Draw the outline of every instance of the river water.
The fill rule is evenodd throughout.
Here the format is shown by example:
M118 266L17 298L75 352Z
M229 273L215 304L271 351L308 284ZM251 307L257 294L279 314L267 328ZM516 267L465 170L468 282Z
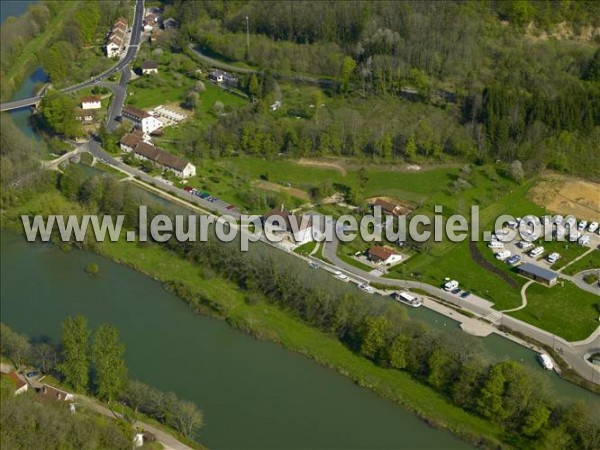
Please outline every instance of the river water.
M118 327L127 348L126 357L131 376L164 390L172 390L181 397L193 401L204 411L206 425L197 438L211 448L366 448L471 448L446 432L430 428L402 408L355 385L349 380L275 344L257 341L217 320L193 314L182 301L164 290L160 284L130 269L89 253L78 251L65 253L48 244L31 244L13 233L1 232L1 318L10 326L31 336L46 335L58 340L61 322L67 315L84 314L93 326L106 322ZM541 369L535 360L535 353L496 335L477 340L493 360L518 359L538 373L558 397L598 402L598 397ZM411 316L444 330L458 329L457 323L424 308L408 309ZM47 78L39 67L29 76L15 93L12 99L24 98L32 94L35 85ZM29 123L30 109L11 112L12 118L27 136L38 139ZM2 22L9 15L17 15L26 10L22 2L2 2ZM101 268L101 275L92 279L83 272L89 262L97 262Z
M80 251L64 252L49 244L29 243L15 234L1 232L1 320L16 330L32 336L45 335L58 340L60 333L60 323L67 315L84 314L93 328L105 321L118 327L127 349L126 358L131 376L195 402L204 410L206 424L197 438L211 448L259 448L263 449L322 448L397 448L414 449L437 448L451 449L471 448L444 431L432 429L404 409L356 385L346 378L276 344L255 340L220 321L191 313L184 302L164 290L160 284L130 269L93 254ZM83 269L91 262L96 262L102 271L98 277L89 277Z

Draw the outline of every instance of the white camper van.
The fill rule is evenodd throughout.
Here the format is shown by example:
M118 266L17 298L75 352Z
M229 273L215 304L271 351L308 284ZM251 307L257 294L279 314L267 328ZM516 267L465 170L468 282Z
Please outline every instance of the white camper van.
M501 261L505 260L510 257L512 253L509 251L507 249L496 254L496 258Z
M544 247L540 246L534 248L529 254L530 257L535 257L533 258L540 256L544 251Z

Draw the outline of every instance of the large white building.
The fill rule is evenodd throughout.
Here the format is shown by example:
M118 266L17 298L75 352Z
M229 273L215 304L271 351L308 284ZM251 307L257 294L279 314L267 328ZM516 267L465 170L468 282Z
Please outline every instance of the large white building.
M133 123L141 128L144 134L149 134L153 132L158 129L163 127L163 122L149 113L141 109L129 106L124 108L123 107L122 116L132 121Z
M101 107L101 101L100 97L96 96L87 96L81 98L81 109L83 110L96 109L100 109Z

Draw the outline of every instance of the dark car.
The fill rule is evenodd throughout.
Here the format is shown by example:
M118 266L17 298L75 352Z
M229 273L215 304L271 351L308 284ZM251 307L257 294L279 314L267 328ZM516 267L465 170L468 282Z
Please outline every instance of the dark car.
M37 371L31 371L26 373L27 378L31 378L35 377L39 375L39 372Z
M460 291L461 293L461 289L460 288L456 288L452 290L451 293L455 295L459 293Z
M203 192L199 194L198 194L200 198L205 199L210 196L207 192Z
M183 188L185 191L190 193L193 192L194 188L187 186Z
M460 296L460 298L466 298L470 296L470 292L467 291L463 292Z

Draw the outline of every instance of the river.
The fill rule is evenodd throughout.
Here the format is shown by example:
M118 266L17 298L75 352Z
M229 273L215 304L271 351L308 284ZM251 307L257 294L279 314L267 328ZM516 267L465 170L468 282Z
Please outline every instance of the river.
M127 349L126 356L130 376L193 401L204 410L206 424L197 438L211 448L404 448L408 449L431 448L459 449L469 447L445 431L433 429L402 408L356 385L346 378L276 344L255 340L220 321L191 313L184 302L164 290L160 284L128 268L91 253L76 251L66 253L49 244L29 243L19 236L3 231L1 236L2 266L0 289L2 321L15 329L31 336L46 335L54 339L60 338L60 322L68 315L84 314L93 328L105 321L118 327ZM97 262L101 269L99 277L89 277L84 270L89 262Z
M46 335L58 340L61 321L68 315L85 314L93 327L105 321L118 327L127 348L126 357L131 376L164 390L172 390L181 397L193 401L204 411L206 425L197 438L211 448L435 448L471 448L447 432L430 428L407 411L365 389L359 388L348 379L272 343L257 341L217 320L192 314L183 302L164 290L160 284L130 269L87 252L75 251L65 253L48 244L28 244L21 237L3 231L1 237L1 321L31 336ZM558 397L598 401L598 397L539 368L533 352L498 336L478 340L493 360L510 358L521 361L542 377ZM431 311L409 309L410 315L441 329L457 329L457 323ZM45 81L45 73L38 67L15 92L13 100L31 95L36 84ZM29 123L30 109L11 112L12 118L26 135L38 140ZM13 2L9 13L2 1L2 21L9 15L22 14L25 2ZM97 262L101 268L101 275L92 279L83 272L89 262Z

